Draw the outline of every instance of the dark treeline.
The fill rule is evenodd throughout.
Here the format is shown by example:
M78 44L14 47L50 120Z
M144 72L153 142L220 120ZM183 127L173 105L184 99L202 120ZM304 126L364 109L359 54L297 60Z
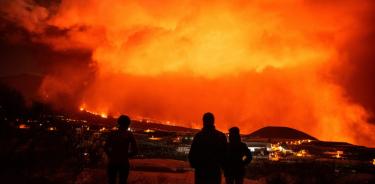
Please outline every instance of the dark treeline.
M80 159L76 147L78 143L72 135L73 129L63 131L45 131L48 126L45 122L49 121L44 115L52 112L52 108L47 104L36 101L28 102L17 90L0 83L0 163L0 178L3 183L53 183L50 181L61 181L61 183L69 183L71 182L63 179L51 179L50 176L57 177L74 178L74 175L78 172ZM32 126L28 129L20 129L18 125L30 123L37 118L37 122L33 122L39 126Z
M52 106L39 100L26 100L20 92L13 88L2 83L0 83L0 115L12 119L23 118L27 117L28 118L38 118L43 114L49 114L53 112L53 110Z

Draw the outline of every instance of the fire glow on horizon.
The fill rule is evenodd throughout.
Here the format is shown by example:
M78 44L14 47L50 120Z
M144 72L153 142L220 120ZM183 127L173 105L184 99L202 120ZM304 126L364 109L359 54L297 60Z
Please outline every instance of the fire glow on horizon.
M361 19L371 12L368 1L358 2L354 0L332 1L297 0L277 1L249 0L218 0L210 1L188 0L151 0L129 1L112 0L106 1L88 0L84 1L64 0L52 10L37 5L30 6L29 16L14 19L28 31L37 34L33 41L49 45L58 51L73 49L91 50L91 67L95 69L95 76L89 80L78 80L80 73L68 71L66 75L50 75L45 78L40 90L52 102L59 97L59 91L75 94L71 91L80 91L83 95L75 102L81 111L86 111L106 117L110 114L115 116L124 113L134 116L148 117L175 122L179 125L191 127L201 127L200 117L204 112L211 111L216 115L218 129L225 131L232 126L239 126L242 133L248 133L267 125L289 126L306 132L322 140L346 141L363 145L374 146L375 138L374 133L375 127L366 121L370 115L362 106L351 101L341 86L333 82L330 71L338 66L345 68L346 58L346 44L353 40L366 26ZM67 32L63 35L48 35L46 29L49 25ZM20 2L33 2L20 0L10 3L9 10L16 17Z
M104 112L100 112L100 113L88 110L85 108L85 105L81 105L79 108L79 109L82 113L83 111L94 115L100 116L102 118L108 118L108 114Z

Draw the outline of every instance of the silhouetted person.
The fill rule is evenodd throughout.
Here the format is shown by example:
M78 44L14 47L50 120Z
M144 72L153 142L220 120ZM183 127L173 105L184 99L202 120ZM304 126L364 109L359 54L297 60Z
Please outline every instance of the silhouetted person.
M225 134L215 129L214 122L214 117L212 113L205 113L203 117L203 127L201 131L196 134L192 143L190 151L188 156L190 164L195 170L195 184L221 184L221 168L223 167L226 147L227 140Z
M127 183L127 179L129 174L129 158L137 154L137 147L135 139L132 133L128 129L131 121L129 117L122 114L118 119L119 129L111 133L106 141L104 149L108 156L109 161L107 170L108 180L109 184L116 184L117 175L119 175L119 184L123 184Z
M250 151L245 143L241 142L240 132L238 127L234 127L229 129L229 143L227 144L226 157L224 172L227 184L242 184L244 180L245 172L245 166L249 164L252 160L252 156L251 151Z

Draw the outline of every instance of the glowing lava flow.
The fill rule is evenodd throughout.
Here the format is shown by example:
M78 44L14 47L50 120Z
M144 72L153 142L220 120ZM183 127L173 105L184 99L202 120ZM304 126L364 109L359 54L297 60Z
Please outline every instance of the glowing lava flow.
M108 118L108 114L104 112L99 113L91 111L86 109L84 105L83 105L79 107L79 110L82 112L86 112L94 115L99 116L102 118Z

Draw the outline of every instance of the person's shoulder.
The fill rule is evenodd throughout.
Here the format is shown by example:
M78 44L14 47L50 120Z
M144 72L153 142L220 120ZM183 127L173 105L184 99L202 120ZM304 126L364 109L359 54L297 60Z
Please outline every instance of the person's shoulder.
M117 133L117 131L111 131L107 133L108 138L109 137L112 137L116 135Z
M198 132L194 135L194 139L199 138L204 135L204 132L202 130Z
M126 131L127 133L130 137L134 137L134 134L130 131Z
M224 133L220 131L215 129L215 134L217 134L217 135L222 137L226 137Z
M115 138L113 137L116 137L116 131L112 131L107 133L106 134L106 139L107 141L111 141Z
M130 131L126 130L122 130L120 131L119 129L117 134L121 135L123 138L123 136L130 137L128 136L133 136L133 133Z
M219 141L220 139L220 142L224 141L225 143L227 140L227 139L226 135L222 132L218 130L215 130L215 136L216 136Z
M244 149L248 149L248 147L246 143L242 142L241 143L241 147Z

